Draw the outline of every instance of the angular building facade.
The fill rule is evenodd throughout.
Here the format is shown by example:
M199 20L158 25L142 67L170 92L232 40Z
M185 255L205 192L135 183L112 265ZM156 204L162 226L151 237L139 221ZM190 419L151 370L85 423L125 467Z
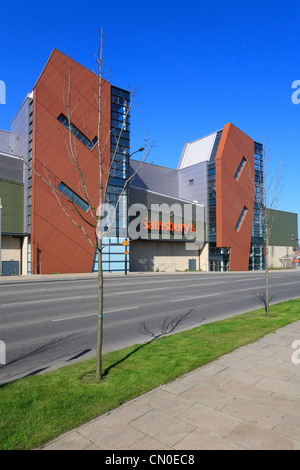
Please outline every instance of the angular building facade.
M166 244L160 240L135 240L131 242L131 262L132 270L144 270L144 266L153 270L189 270L192 265L196 270L211 271L234 271L261 270L265 268L265 251L263 229L259 221L261 216L257 202L259 195L259 183L263 176L263 149L261 144L255 141L230 122L224 128L196 141L185 144L176 170L149 164L144 166L132 182L131 193L139 189L145 192L149 195L153 192L203 205L205 209L205 241L201 247L195 247L194 254L182 244ZM289 220L292 228L286 224L279 240L285 251L291 252L292 246L297 244L298 232L297 214L289 214ZM276 252L281 253L282 249L278 251L276 247L272 246L273 259L270 267L285 266L277 257ZM131 161L132 175L138 165L138 161ZM293 233L293 238L287 234L291 229ZM151 243L151 249L147 250L147 243ZM275 241L274 236L271 243Z
M101 111L100 119L96 92L99 88L98 76L73 60L54 49L31 94L27 96L21 108L12 123L12 134L19 139L13 146L14 151L28 163L25 167L24 186L26 231L28 235L28 274L46 273L91 272L97 268L95 250L89 240L95 243L96 235L90 207L97 209L99 202L99 187L98 136L102 150L103 185L108 184L108 199L113 202L121 191L128 174L128 158L130 145L128 108L130 99L129 93L113 86L102 78L101 89ZM124 271L125 255L121 249L122 241L117 231L116 237L107 239L104 249L104 268L108 271ZM110 174L111 178L107 181L111 152L115 156ZM119 204L118 211L127 210L126 193L125 196L126 208L123 201ZM119 139L120 128L123 136ZM87 223L81 222L83 216ZM78 226L85 226L83 230Z
M0 131L0 198L2 202L2 250L2 273L37 274L91 272L99 270L95 248L96 236L92 211L96 211L99 201L99 146L102 150L102 178L107 187L106 202L116 209L114 231L108 231L103 243L102 263L105 272L149 271L183 271L187 270L228 271L262 270L265 266L265 246L259 221L260 213L254 197L259 195L258 183L263 175L263 147L231 123L207 136L185 144L176 169L130 159L130 93L101 80L101 109L98 108L97 95L99 84L97 75L55 49L44 68L32 92L27 95L12 123L11 132ZM298 241L298 225L297 214L276 211L271 239L271 267L285 267ZM23 166L17 155L24 160ZM131 178L128 188L126 182Z

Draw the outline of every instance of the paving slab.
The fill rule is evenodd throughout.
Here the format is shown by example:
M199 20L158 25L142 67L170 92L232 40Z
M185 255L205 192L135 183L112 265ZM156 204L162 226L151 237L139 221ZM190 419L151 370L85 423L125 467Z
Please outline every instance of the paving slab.
M162 450L300 450L300 364L294 364L292 360L293 349L292 345L295 340L300 340L300 320L264 337L256 342L241 348L168 384L162 386L60 437L44 446L45 450Z

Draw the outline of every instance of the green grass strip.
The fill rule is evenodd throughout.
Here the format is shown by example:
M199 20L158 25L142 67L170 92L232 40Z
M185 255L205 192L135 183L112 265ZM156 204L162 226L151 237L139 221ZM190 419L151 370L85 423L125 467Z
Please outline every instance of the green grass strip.
M137 345L104 355L104 368L108 371L105 379L101 384L94 383L95 360L84 361L41 375L28 377L0 387L0 450L35 449L63 433L69 431L110 410L163 384L167 383L232 351L288 324L300 319L300 298L271 306L271 318L266 318L264 308L224 320L203 325L187 331L159 338L142 345Z

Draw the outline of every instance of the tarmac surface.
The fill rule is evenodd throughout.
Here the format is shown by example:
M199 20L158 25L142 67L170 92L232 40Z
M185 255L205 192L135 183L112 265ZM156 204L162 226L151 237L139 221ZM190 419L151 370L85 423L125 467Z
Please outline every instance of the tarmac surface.
M163 451L186 450L300 450L300 320L270 334L176 380L160 387L76 429L61 436L43 447L44 450L159 450Z

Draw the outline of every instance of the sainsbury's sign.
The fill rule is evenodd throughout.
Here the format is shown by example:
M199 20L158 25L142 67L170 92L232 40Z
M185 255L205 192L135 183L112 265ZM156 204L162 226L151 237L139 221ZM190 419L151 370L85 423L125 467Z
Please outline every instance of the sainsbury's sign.
M129 207L129 220L128 235L133 240L142 239L142 240L175 241L181 241L186 242L186 250L196 249L191 245L195 243L199 245L204 243L205 235L204 206L190 203L180 204L152 204L147 206L137 203Z
M173 222L170 220L167 222L163 222L156 219L153 220L153 221L146 218L141 219L142 229L147 230L151 230L160 231L158 232L166 231L172 233L176 232L180 233L184 235L188 235L190 233L195 232L195 224L189 223L190 224L182 223L177 223Z
M98 208L99 219L101 219L97 227L97 236L106 237L118 237L122 233L123 239L128 237L133 240L181 241L186 242L186 248L188 251L196 248L191 246L195 243L199 246L204 244L205 236L204 205L188 203L184 204L155 204L145 205L140 203L136 203L129 206L128 210L121 210L122 204L117 213L115 206L108 203Z

